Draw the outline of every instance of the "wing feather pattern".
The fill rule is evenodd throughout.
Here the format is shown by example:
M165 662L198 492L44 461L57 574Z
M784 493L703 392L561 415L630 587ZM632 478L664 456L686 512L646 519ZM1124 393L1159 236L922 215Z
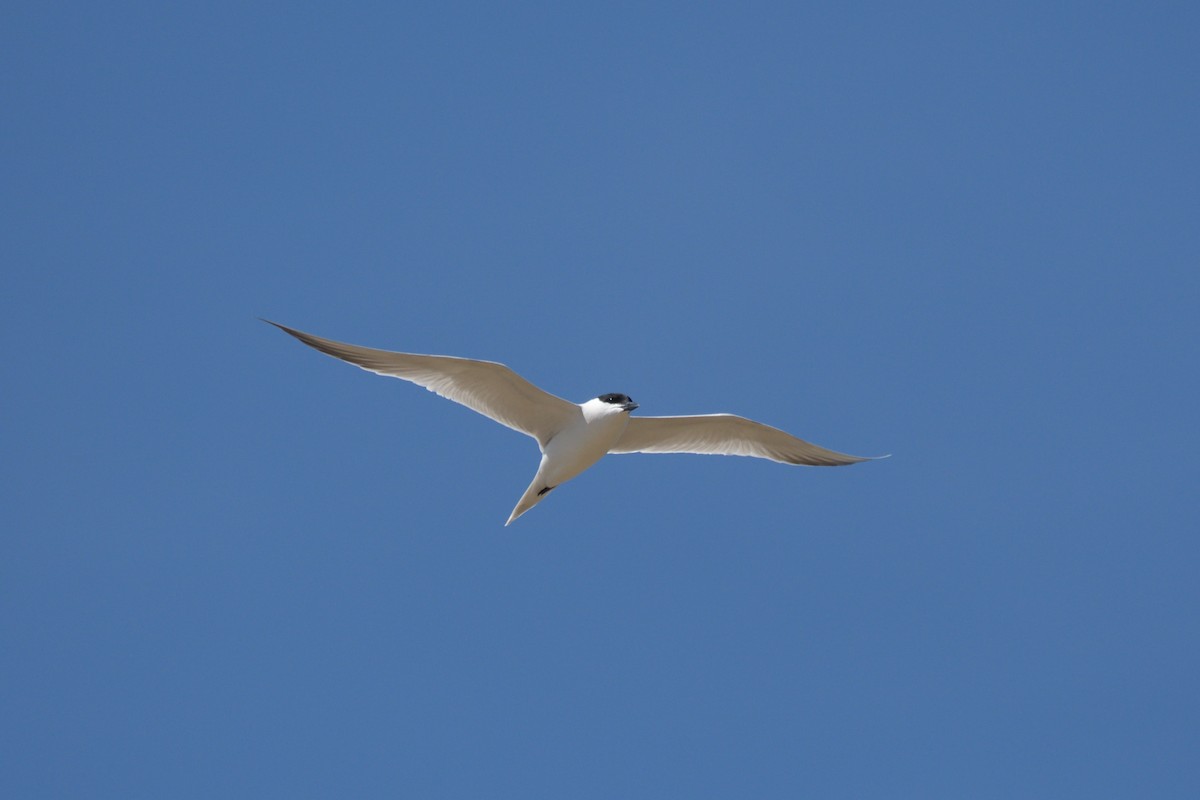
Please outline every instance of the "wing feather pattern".
M263 320L319 351L380 375L395 377L417 384L441 396L463 405L506 426L535 438L542 447L580 411L578 406L544 391L501 363L446 356L412 354L369 348L330 340L290 328L268 320Z
M774 427L732 414L712 414L708 415L661 417L633 417L610 453L685 453L734 455L764 458L787 464L822 466L847 465L872 459L835 452L802 440Z

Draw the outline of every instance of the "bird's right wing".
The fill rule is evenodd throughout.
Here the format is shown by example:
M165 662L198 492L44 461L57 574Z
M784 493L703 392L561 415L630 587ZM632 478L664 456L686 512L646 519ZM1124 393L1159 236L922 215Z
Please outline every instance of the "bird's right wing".
M506 426L535 438L542 447L580 413L578 406L542 390L501 363L446 356L412 354L369 348L330 340L264 320L317 350L380 375L395 377L415 383L441 396L461 404Z
M631 417L624 433L609 453L686 453L752 456L790 464L824 466L846 465L872 459L835 452L800 439L776 428L732 414L666 417Z

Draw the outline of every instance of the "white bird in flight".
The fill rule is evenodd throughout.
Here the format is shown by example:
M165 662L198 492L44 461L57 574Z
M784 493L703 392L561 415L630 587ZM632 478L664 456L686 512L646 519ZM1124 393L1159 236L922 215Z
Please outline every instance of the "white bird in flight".
M404 353L364 347L326 339L263 319L312 348L371 372L410 381L537 440L542 454L538 470L506 522L506 527L537 504L553 489L583 472L608 453L685 453L751 456L794 465L841 466L874 459L840 453L814 445L773 427L732 414L658 417L630 417L630 412L639 407L627 394L607 393L578 405L543 391L501 363L456 357Z

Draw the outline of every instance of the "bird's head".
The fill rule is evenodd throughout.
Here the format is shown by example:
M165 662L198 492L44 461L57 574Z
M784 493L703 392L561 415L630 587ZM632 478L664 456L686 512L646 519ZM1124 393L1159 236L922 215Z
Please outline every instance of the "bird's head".
M598 410L610 413L630 412L639 406L627 395L619 393L607 393L599 396L588 402L589 405L595 405Z

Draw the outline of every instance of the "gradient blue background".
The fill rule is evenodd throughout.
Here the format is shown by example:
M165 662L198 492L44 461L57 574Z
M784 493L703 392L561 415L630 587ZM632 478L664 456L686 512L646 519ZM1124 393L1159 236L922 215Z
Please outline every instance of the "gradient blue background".
M185 4L10 4L0 26L3 115L3 433L0 577L0 794L6 797L709 797L1180 798L1200 795L1197 376L1200 306L1200 15L1194 3L642 4ZM356 344L499 360L567 399L627 391L648 415L738 411L838 450L894 458L844 469L800 469L742 458L612 456L507 529L501 527L538 463L534 442L420 389L337 364L257 321L257 315Z

